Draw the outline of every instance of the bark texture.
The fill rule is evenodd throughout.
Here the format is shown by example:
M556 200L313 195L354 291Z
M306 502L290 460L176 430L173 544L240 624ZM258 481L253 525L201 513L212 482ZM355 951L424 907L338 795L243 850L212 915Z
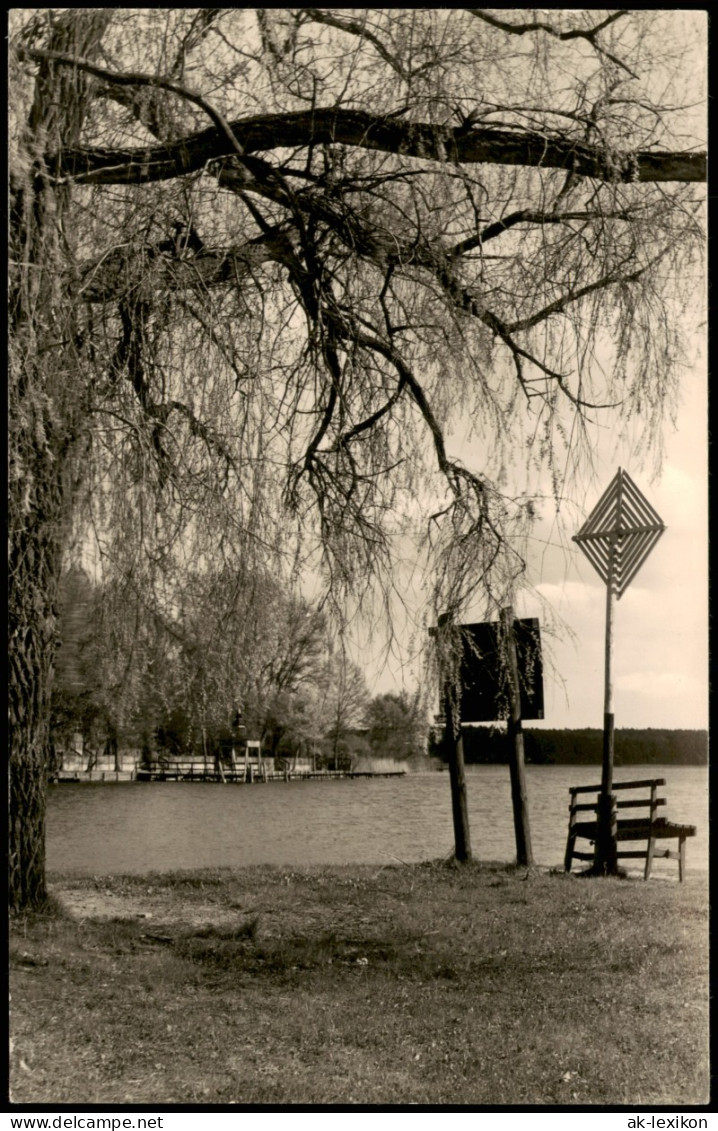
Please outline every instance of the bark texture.
M85 74L45 62L40 67L26 130L20 141L20 161L11 174L11 315L13 342L10 363L9 420L11 458L9 475L9 899L12 909L40 907L46 899L45 868L45 820L50 708L54 659L57 591L75 481L73 464L81 438L82 384L78 377L83 347L81 329L62 289L65 241L64 216L68 192L48 175L46 153L80 137L90 77ZM70 12L56 19L51 40L56 49L92 56L109 15L89 10L83 13Z

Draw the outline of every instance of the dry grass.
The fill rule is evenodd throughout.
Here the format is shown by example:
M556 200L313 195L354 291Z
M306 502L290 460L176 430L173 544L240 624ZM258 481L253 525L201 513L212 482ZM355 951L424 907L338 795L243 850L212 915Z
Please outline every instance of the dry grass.
M141 1104L492 1105L679 1105L708 1103L707 888L699 878L686 883L594 880L493 866L422 865L292 871L270 868L56 882L54 911L14 921L11 932L13 1065L13 1102L20 1104Z

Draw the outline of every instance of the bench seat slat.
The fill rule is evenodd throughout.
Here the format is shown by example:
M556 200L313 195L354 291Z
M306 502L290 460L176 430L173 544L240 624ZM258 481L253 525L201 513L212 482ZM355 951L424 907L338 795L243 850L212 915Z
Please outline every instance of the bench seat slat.
M652 836L658 839L673 838L682 838L691 837L697 835L697 830L696 826L677 824L667 822L663 824L657 821L653 825L651 832Z
M649 819L623 822L617 821L617 840L644 839L650 834L657 839L688 837L695 836L697 831L695 826L676 824L659 819L651 823ZM598 826L598 821L581 821L574 824L571 831L575 837L594 840L597 834Z

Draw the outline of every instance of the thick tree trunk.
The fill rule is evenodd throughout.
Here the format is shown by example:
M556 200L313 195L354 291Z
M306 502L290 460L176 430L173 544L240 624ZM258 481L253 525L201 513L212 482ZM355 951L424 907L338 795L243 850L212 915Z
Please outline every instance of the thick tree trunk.
M15 909L40 906L46 900L45 877L45 806L49 748L48 709L52 647L52 617L41 589L41 579L20 561L24 549L26 561L33 562L38 539L28 532L11 566L9 631L9 780L10 802L9 825L9 893L11 906Z
M50 702L55 644L56 606L64 543L70 528L76 454L85 397L79 329L71 296L60 282L66 277L67 241L63 228L68 189L56 185L46 171L46 150L79 141L87 95L87 76L46 64L39 68L32 108L19 142L20 159L11 172L11 260L14 270L10 288L11 350L9 396L9 696L9 903L15 911L41 906L45 900L45 825L46 787L50 755ZM94 53L109 19L109 13L90 10L70 10L53 19L49 42L55 49Z
M51 765L50 712L55 646L56 607L62 562L62 541L67 528L67 492L70 481L61 448L53 442L53 421L48 406L43 406L35 388L18 407L17 396L11 396L11 428L29 433L18 447L24 459L11 465L8 610L9 770L9 895L12 908L40 906L46 898L44 876L46 782ZM39 375L28 366L10 383L15 394L25 377L30 385Z

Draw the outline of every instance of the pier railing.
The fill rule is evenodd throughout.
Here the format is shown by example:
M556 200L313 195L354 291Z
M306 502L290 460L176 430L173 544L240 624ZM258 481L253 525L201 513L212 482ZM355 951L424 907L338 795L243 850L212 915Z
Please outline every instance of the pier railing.
M246 763L238 760L236 766L223 765L220 771L215 764L207 765L202 761L186 761L179 760L166 763L153 762L137 768L137 780L162 780L247 782L354 778L389 777L403 776L406 771L362 771L301 768L276 768L267 760Z
M405 770L353 770L314 769L302 766L292 769L288 767L276 768L270 759L245 763L243 759L233 766L223 764L220 770L214 762L206 763L202 760L176 759L168 761L155 761L139 764L134 771L114 771L102 769L64 769L57 771L53 777L54 781L78 782L161 781L197 781L245 783L284 781L346 779L363 778L384 778L404 776Z

